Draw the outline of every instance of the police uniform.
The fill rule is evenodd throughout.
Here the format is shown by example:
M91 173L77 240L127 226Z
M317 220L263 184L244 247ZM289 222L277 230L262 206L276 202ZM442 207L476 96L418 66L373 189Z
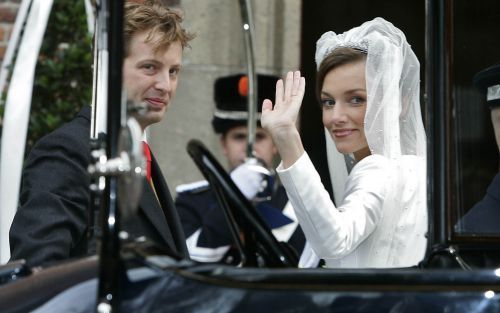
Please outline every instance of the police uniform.
M175 202L187 240L186 241L191 258L201 262L214 262L237 263L235 251L232 249L233 241L225 216L217 201L214 193L206 180L176 187L177 197ZM247 77L241 74L218 78L214 85L214 98L216 105L212 125L216 133L223 134L232 128L238 126L245 126L247 122ZM256 209L261 215L278 241L288 242L300 257L305 244L305 237L298 223L283 186L278 185L271 194L270 200L261 201L256 204ZM258 103L262 103L265 98L274 99L276 82L279 78L274 76L264 75L258 75Z
M186 241L191 258L201 262L221 262L231 263L235 260L231 248L233 241L225 216L217 201L214 193L206 180L189 184L181 185L176 188L177 194L176 205L187 240ZM275 237L280 241L288 242L300 256L305 243L305 238L299 226L292 207L290 205L284 188L280 185L272 195L270 200L257 203L256 208L272 231Z

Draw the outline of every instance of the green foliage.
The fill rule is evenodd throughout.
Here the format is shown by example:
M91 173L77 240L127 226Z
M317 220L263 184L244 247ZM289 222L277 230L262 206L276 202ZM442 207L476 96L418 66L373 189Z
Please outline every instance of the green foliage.
M85 9L83 0L55 0L48 23L35 73L35 82L33 88L32 103L29 123L26 153L30 151L32 146L38 139L71 119L78 113L82 106L90 104L92 88L92 67L91 37L88 33ZM4 107L0 106L1 111Z
M92 63L91 42L91 37L88 33L85 9L83 0L55 0L49 20L36 71L36 77L33 92L32 111L28 133L27 147L26 151L29 151L34 142L44 135L70 120L78 113L82 106L90 103L92 88L92 76L91 67Z

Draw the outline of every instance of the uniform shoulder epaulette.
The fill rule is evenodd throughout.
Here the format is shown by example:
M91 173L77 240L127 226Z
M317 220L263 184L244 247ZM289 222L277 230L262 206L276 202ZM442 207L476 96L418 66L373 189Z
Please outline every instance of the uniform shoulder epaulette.
M178 185L176 188L176 192L179 193L189 192L190 193L195 193L207 190L210 188L208 181L204 180L201 181L199 181L191 183Z

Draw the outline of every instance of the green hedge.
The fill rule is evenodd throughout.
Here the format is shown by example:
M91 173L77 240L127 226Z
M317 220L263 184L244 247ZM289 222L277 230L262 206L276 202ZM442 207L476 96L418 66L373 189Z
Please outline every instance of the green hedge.
M52 11L50 15L35 74L35 82L33 88L32 103L27 140L26 153L28 153L34 143L41 137L73 118L84 105L90 104L92 89L92 67L91 37L88 33L85 9L83 0L54 0ZM3 106L0 106L1 114L3 117Z

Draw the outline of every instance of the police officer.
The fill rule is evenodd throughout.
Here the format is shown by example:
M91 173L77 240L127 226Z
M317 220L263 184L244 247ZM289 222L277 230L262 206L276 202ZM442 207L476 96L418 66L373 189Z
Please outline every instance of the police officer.
M231 177L247 199L254 200L262 196L262 176L248 167L244 162L247 155L247 102L248 84L246 76L239 74L218 78L214 83L214 98L216 107L212 121L213 130L220 136L220 144L227 161ZM233 242L224 214L217 202L216 198L207 181L202 181L178 186L176 204L187 240L186 241L191 258L201 262L213 262L236 263L235 252L231 249ZM256 201L256 208L279 241L288 242L299 256L305 244L305 238L299 226L292 207L289 203L284 188L279 184L264 201ZM255 140L253 147L255 156L262 161L270 169L273 165L273 161L277 154L277 150L269 134L261 128L259 123L256 129ZM274 99L275 88L278 77L266 75L257 75L259 119L260 122L260 105L265 98Z
M488 187L486 194L482 200L474 205L461 220L463 232L492 233L500 234L499 220L500 222L500 173L497 173ZM497 64L481 71L474 76L474 85L486 96L486 100L489 107L497 145L500 153L500 64Z

